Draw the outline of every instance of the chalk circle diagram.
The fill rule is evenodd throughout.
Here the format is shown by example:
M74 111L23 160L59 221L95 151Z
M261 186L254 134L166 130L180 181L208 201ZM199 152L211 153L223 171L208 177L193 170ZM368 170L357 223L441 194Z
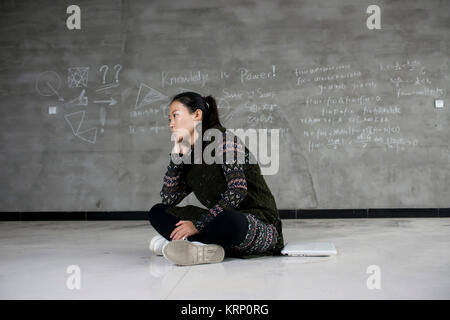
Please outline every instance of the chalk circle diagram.
M97 132L97 128L91 128L83 131L79 131L83 123L85 115L85 111L83 110L84 111L80 111L68 114L64 116L65 119L71 128L74 135L83 140L90 143L95 144L96 140Z
M141 82L139 89L135 105L135 109L138 109L146 105L152 104L154 102L168 99L168 97L157 90L154 89L142 83Z
M45 71L39 75L36 81L36 85L35 86L38 93L42 96L51 96L56 95L59 101L64 101L63 97L59 95L58 91L61 87L61 78L56 72L52 71Z
M72 68L68 68L68 88L86 87L86 89L88 85L88 81L89 67L70 67Z

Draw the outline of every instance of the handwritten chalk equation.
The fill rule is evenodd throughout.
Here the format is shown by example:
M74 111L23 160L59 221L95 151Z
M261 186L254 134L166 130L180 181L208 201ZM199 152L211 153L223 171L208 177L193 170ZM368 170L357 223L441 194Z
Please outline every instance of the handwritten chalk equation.
M391 151L399 152L407 150L409 148L413 148L419 146L419 141L416 139L408 139L401 137L380 137L376 136L374 137L368 136L370 137L360 137L356 139L334 138L328 139L324 142L319 142L311 140L307 141L308 148L308 152L314 152L323 149L335 150L344 149L345 146L350 146L363 149L369 148L380 148L387 152L393 150Z

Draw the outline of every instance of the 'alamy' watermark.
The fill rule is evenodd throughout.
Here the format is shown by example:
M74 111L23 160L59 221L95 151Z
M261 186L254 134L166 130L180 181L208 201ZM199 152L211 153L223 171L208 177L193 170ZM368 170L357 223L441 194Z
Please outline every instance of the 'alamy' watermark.
M366 25L369 30L377 29L381 29L381 10L379 6L377 5L369 5L367 8L366 13L368 14L372 14L367 18L366 23Z
M230 164L234 163L239 164L255 164L259 162L262 175L273 175L277 173L279 169L279 143L280 129L226 129L225 134L217 128L206 129L202 137L201 122L195 129L195 135L198 137L193 144L193 151L185 153L181 156L172 149L172 161L176 164L183 162L187 164L191 164L191 152L193 152L193 164L201 164L203 160L207 164L221 164L225 163ZM187 150L191 149L190 140L190 135L187 129L180 129L171 135L171 141L175 141L182 135L184 140L179 144ZM202 145L203 141L212 141L203 150ZM248 140L248 144L244 143Z
M368 289L370 290L377 289L381 289L381 270L379 266L377 265L370 265L369 267L368 265L366 272L367 274L371 274L367 279L366 284Z
M81 10L79 6L77 5L71 5L67 7L66 12L66 13L71 15L67 17L66 21L66 25L67 29L72 30L80 30L81 28Z
M69 290L73 290L75 289L79 290L81 287L81 270L79 266L77 265L69 265L66 270L66 273L71 274L67 279L66 282L66 286Z

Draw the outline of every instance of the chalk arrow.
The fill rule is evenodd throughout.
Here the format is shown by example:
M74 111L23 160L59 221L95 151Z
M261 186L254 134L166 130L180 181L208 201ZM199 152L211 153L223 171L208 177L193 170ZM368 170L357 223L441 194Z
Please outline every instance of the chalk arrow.
M96 103L109 103L109 106L115 105L118 102L112 97L108 100L97 100L93 102Z

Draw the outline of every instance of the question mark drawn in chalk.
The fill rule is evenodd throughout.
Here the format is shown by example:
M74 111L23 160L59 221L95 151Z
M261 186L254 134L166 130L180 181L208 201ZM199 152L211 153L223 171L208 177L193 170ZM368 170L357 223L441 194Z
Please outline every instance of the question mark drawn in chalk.
M104 68L105 71L103 73L103 78L102 83L105 84L106 82L106 74L109 69L110 68L106 65L102 65L104 66L101 66L99 70L100 70L101 73Z
M114 66L114 69L116 69L115 80L117 84L119 82L118 77L119 72L121 71L122 67L120 64L118 64Z

